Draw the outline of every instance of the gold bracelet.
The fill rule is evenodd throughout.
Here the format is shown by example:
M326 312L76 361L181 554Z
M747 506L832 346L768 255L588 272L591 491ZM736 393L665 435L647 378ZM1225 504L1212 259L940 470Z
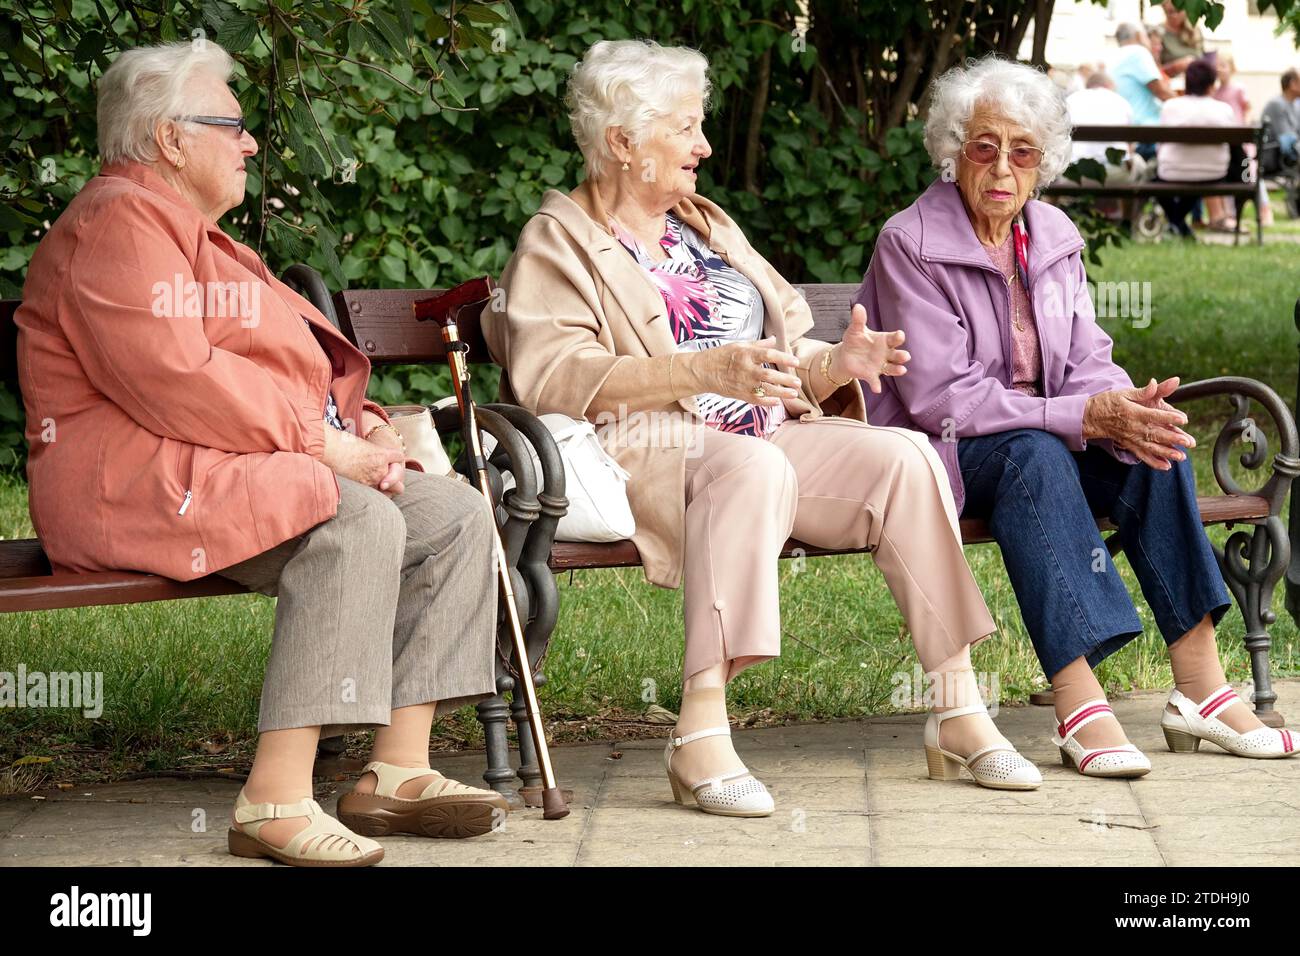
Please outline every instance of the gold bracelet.
M405 453L406 447L404 439L399 431L390 423L380 423L369 430L364 436L364 440L370 441L373 434L380 429L389 429L398 439L401 450Z
M833 379L830 374L830 367L835 346L824 351L820 366L821 373L826 380L836 388L844 387L854 380L852 377L842 382L838 382Z

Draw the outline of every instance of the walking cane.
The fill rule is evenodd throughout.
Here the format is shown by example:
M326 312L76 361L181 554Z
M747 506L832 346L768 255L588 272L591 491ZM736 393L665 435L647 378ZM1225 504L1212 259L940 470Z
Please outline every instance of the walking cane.
M555 778L546 741L544 726L504 548L495 521L495 509L471 392L466 357L470 346L459 337L457 314L462 306L485 300L492 292L491 280L485 277L461 285L438 296L415 303L414 309L417 320L433 320L439 325L452 375L453 388L460 413L467 458L477 478L478 486L493 516L492 526L499 590L510 625L514 652L518 665L519 683L522 687L528 724L535 744L541 776L543 819L559 819L568 815L569 809Z

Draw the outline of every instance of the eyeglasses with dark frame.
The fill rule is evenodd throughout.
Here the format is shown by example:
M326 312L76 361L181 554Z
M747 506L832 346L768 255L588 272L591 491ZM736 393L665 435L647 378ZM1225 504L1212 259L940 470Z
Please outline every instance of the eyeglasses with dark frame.
M1028 146L1018 146L1004 149L997 144L979 140L971 140L963 143L962 153L967 160L978 165L992 165L1001 153L1008 153L1012 165L1024 169L1036 168L1040 165L1043 154L1043 148Z
M246 122L244 116L234 117L211 116L205 115L188 115L175 118L180 121L187 121L207 125L233 128L237 129L237 135L242 136L246 129Z

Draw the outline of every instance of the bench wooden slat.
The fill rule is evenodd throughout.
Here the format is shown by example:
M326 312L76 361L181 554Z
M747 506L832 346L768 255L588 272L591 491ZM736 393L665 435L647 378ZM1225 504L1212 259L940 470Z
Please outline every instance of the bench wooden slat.
M1125 195L1134 197L1168 195L1238 195L1254 197L1258 190L1258 183L1214 183L1188 182L1183 184L1164 182L1129 183L1089 186L1068 182L1058 183L1044 188L1043 192L1048 195L1063 196L1102 194L1109 196Z
M342 330L376 365L429 362L444 359L445 353L440 328L435 322L414 320L413 306L416 301L429 298L442 290L403 289L399 290L346 290L335 295L334 302ZM470 344L469 362L492 363L479 327L481 308L468 307L461 310L457 320L460 337Z
M407 289L403 290L347 290L335 295L334 300L343 330L362 349L374 365L442 361L445 356L441 335L435 322L413 322L412 311L414 303L446 290L439 289ZM813 314L814 328L809 336L824 341L838 342L848 324L852 297L859 286L851 283L796 286L804 295ZM481 310L470 307L461 311L458 324L461 338L470 344L469 361L490 364L492 360L482 336Z
M156 575L125 572L105 572L88 574L53 574L0 580L0 612L34 611L89 606L128 604L166 600L227 595L248 592L244 586L218 575L211 575L189 582L178 582Z
M1073 140L1084 142L1166 142L1196 144L1254 143L1259 134L1259 127L1251 126L1198 127L1153 125L1127 126L1082 125L1074 128L1071 135Z
M858 284L842 283L838 284L821 284L799 285L794 286L804 297L812 312L814 326L808 337L823 341L839 343L849 324L852 300L859 287Z
M0 580L31 577L48 576L53 572L38 538L0 541Z
M631 540L599 544L556 541L553 546L549 563L553 572L604 568L633 567L641 565L639 553ZM1262 519L1269 515L1268 499L1258 496L1200 496L1198 500L1203 524L1209 525L1241 520ZM786 542L781 554L783 558L799 556L812 557L836 554L862 553L865 549L843 551L813 547L792 538ZM960 525L964 545L992 542L986 521L979 519L962 519ZM1114 531L1114 525L1107 519L1098 520L1098 527L1103 531Z

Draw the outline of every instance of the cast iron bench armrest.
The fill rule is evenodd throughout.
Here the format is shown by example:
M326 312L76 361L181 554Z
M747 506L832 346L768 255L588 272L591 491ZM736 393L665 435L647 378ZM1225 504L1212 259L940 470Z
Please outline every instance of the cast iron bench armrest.
M1238 522L1247 526L1231 533L1223 548L1213 546L1226 582L1235 599L1246 627L1244 643L1251 658L1256 715L1270 725L1281 721L1272 709L1277 696L1272 687L1267 660L1272 641L1267 628L1277 620L1271 606L1274 588L1290 562L1290 542L1280 514L1293 480L1300 471L1300 443L1293 414L1273 389L1259 381L1245 377L1225 376L1181 385L1170 397L1171 404L1223 395L1230 401L1229 418L1217 435L1213 450L1213 471L1219 487L1230 499L1254 496L1268 503L1267 516L1224 521L1230 527ZM1267 436L1248 414L1252 400L1261 406L1276 426L1281 447L1271 461L1270 474L1257 489L1242 488L1230 473L1230 455L1238 438L1252 447L1239 455L1239 465L1249 470L1260 469L1268 458Z
M1294 477L1300 473L1300 439L1294 418L1289 408L1272 388L1257 380L1236 376L1225 376L1183 384L1171 395L1169 401L1173 404L1218 396L1228 397L1231 414L1216 436L1212 460L1216 481L1224 494L1235 496L1260 496L1269 500L1269 517L1280 518L1282 507ZM1257 489L1242 488L1231 475L1229 457L1238 438L1252 445L1251 450L1242 452L1238 462L1245 468L1255 470L1264 465L1268 452L1267 436L1248 415L1251 400L1262 407L1276 427L1281 447L1273 458L1270 475Z

